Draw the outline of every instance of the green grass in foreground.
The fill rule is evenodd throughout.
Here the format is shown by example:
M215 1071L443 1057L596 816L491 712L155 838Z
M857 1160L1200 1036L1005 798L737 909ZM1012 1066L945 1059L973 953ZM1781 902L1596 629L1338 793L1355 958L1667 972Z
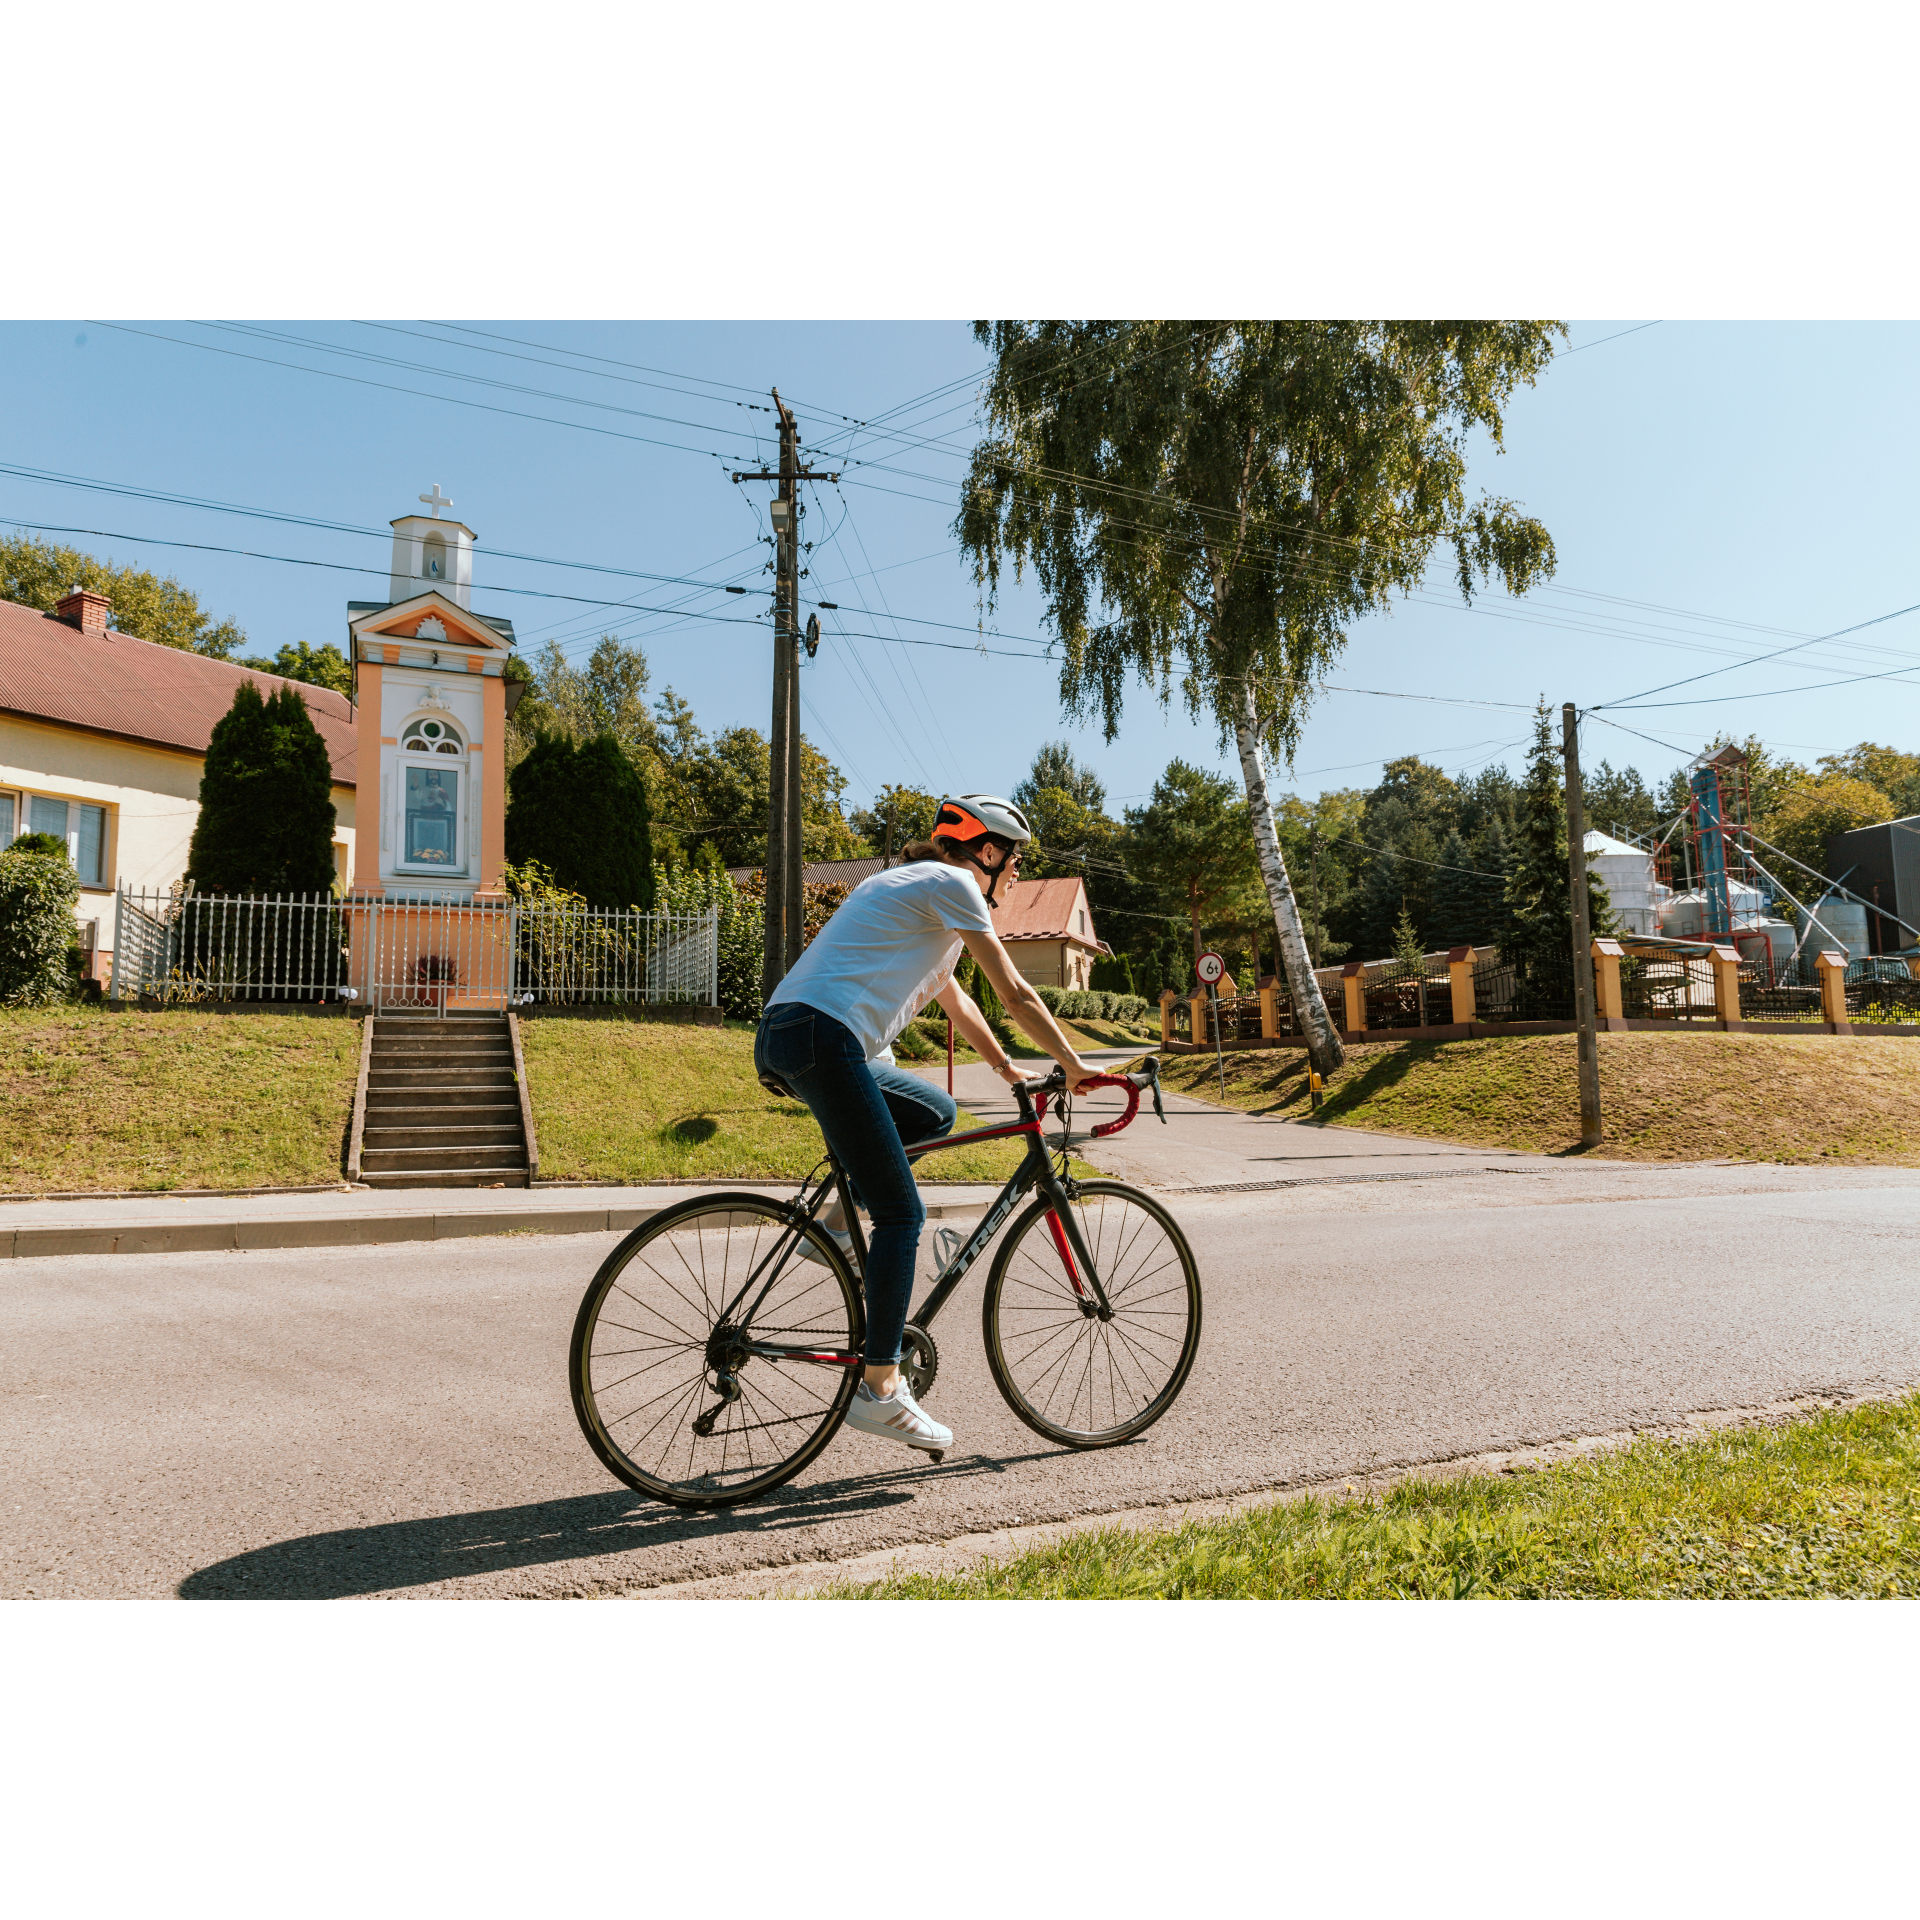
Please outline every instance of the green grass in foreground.
M358 1021L278 1013L112 1012L98 1007L0 1011L0 1189L14 1193L317 1184L342 1179L342 1148L351 1110L361 1032Z
M834 1591L842 1598L1681 1598L1914 1597L1920 1591L1920 1394L1905 1399L1680 1442L1645 1438L1620 1451L1517 1475L1402 1482L1377 1497L1291 1500L1223 1520L1188 1524L1166 1532L1091 1531L961 1578L912 1577Z
M705 1183L724 1179L797 1180L823 1157L819 1128L801 1103L775 1100L759 1085L752 1068L753 1030L741 1023L715 1028L648 1021L541 1016L524 1021L523 1034L542 1176L628 1182L666 1180ZM943 1152L920 1164L928 1181L1003 1182L1019 1162L1019 1145L995 1143ZM979 1124L962 1109L958 1129Z

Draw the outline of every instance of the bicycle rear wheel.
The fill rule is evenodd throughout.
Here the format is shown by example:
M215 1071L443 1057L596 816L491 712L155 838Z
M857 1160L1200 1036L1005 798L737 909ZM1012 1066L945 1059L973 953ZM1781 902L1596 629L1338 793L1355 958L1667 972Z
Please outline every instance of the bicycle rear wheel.
M996 1384L1013 1412L1034 1431L1067 1446L1085 1449L1117 1444L1145 1430L1173 1404L1191 1371L1201 1328L1201 1293L1196 1263L1178 1224L1155 1200L1117 1181L1079 1181L1071 1204L1107 1296L1112 1318L1089 1317L1049 1220L1051 1207L1043 1197L1016 1221L994 1260L983 1297L983 1327L989 1366Z
M800 1230L824 1260L802 1259L786 1206L762 1195L734 1194L699 1198L667 1210L628 1236L603 1262L579 1308L570 1348L569 1373L574 1409L588 1443L611 1472L626 1484L673 1505L708 1508L731 1506L763 1494L799 1473L833 1438L856 1387L865 1325L859 1290L841 1252L815 1223ZM732 1321L721 1318L745 1288Z

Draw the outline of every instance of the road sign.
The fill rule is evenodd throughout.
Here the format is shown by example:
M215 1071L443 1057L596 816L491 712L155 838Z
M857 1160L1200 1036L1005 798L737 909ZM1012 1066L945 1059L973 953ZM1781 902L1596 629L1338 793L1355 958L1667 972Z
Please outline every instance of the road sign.
M1196 962L1196 973L1201 982L1210 987L1215 985L1225 976L1226 964L1219 952L1208 951L1201 953Z

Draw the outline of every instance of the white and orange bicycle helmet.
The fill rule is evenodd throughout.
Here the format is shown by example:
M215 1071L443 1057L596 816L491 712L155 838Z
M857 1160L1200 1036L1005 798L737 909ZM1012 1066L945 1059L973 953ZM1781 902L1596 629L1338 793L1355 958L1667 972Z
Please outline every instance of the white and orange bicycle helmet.
M929 837L934 840L950 839L960 846L966 858L987 877L985 897L990 907L994 904L998 879L1006 869L1004 864L989 870L976 856L982 842L992 841L1006 853L1033 841L1032 829L1024 812L1014 803L1000 796L975 793L941 799Z

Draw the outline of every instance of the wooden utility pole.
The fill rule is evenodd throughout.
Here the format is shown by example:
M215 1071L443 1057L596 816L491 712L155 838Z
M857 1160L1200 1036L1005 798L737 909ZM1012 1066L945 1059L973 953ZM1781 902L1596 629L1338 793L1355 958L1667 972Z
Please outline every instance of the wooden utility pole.
M1586 832L1584 802L1578 754L1576 707L1571 702L1563 704L1563 743L1565 763L1573 942L1573 968L1582 1146L1590 1149L1603 1141L1597 1043L1597 1027L1584 841Z
M733 480L766 479L778 483L770 509L775 549L775 622L773 688L769 737L770 755L763 996L769 995L798 958L803 946L803 867L798 665L799 502L796 483L805 479L837 481L839 474L817 473L799 464L797 421L774 388L772 396L779 419L780 457L778 469L733 473Z

